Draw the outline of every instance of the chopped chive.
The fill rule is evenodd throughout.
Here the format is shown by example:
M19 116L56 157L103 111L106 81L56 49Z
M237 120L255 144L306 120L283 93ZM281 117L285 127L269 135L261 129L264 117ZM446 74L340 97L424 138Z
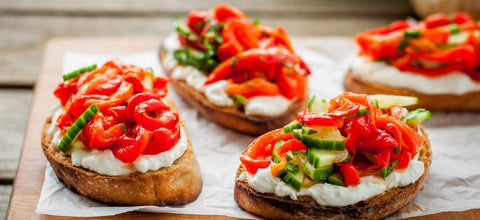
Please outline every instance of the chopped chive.
M97 66L96 64L92 64L94 65L87 66L71 72L62 76L64 81L66 81L77 77L82 74L86 72L91 71L97 68Z
M76 137L82 130L86 123L91 120L91 119L99 110L99 109L95 104L91 104L77 119L68 130L64 137L62 138L60 143L58 147L62 152L66 152L70 149L71 145L71 144Z

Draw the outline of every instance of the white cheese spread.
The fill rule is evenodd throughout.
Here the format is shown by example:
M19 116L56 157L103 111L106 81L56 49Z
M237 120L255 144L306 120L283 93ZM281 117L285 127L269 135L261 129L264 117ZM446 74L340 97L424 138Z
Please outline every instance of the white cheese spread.
M466 74L458 71L439 76L431 77L416 73L400 71L394 67L382 61L373 61L367 56L356 57L352 65L352 70L354 75L364 81L368 82L381 84L393 87L408 89L427 94L455 94L459 95L469 92L475 92L480 91L480 83L473 80Z
M94 171L100 174L112 176L122 175L126 175L137 172L143 173L157 170L163 167L168 167L172 165L176 159L180 158L188 147L188 142L185 133L182 128L181 133L181 137L173 148L167 151L154 155L141 155L134 163L125 163L114 157L114 156L111 150L103 150L89 149L80 141L75 141L72 145L71 156L72 164L75 166L80 167ZM60 129L56 125L56 119L52 120L52 124L48 131L53 137L51 145L53 147L57 147L62 137ZM53 117L57 117L62 112L63 108L61 106L54 109Z
M207 78L203 73L191 66L177 66L177 62L173 56L172 51L180 47L175 33L165 39L163 46L168 52L162 64L169 69L176 67L172 73L172 78L179 80L184 80L189 85L205 95L208 100L215 105L221 107L233 107L235 104L231 98L225 93L224 89L227 84L227 80L221 80L215 83L205 86L204 83ZM270 117L279 115L283 113L288 109L292 102L293 101L289 100L282 96L263 96L251 98L244 105L245 114L252 116L268 116Z
M288 196L295 201L298 196L311 196L318 204L328 206L342 206L351 205L384 192L388 189L394 187L400 187L408 185L417 181L424 172L424 163L414 158L410 163L407 169L403 171L395 171L385 178L385 180L377 176L366 176L361 178L359 185L345 187L324 183L315 184L307 188L303 188L298 192L290 186L276 177L273 177L269 167L263 169L259 169L255 175L246 174L249 185L258 192L263 193L272 193L280 197Z
M285 112L286 112L290 105L291 101L283 96L279 95L277 96L258 96L250 98L247 102L245 108L245 112L247 115L264 116L276 116L280 115Z

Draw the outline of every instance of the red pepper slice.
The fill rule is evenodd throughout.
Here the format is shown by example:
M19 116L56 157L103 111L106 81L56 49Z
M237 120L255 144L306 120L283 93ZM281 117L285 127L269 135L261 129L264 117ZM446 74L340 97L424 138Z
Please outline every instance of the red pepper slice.
M105 115L113 117L116 121L121 122L127 122L126 110L126 106L122 105L120 106L114 106L110 107L104 111Z
M168 83L172 81L172 79L170 78L157 77L154 79L153 86L153 93L157 95L162 98L163 97L165 97L168 92L167 82Z
M99 112L87 123L83 130L82 135L82 141L89 147L95 149L103 149L107 148L115 143L119 137L125 133L123 130L124 124L122 123L119 124L113 117L109 116L104 116L102 112Z
M239 69L250 72L253 71L261 71L270 72L273 68L275 69L283 67L287 63L293 64L298 63L299 58L288 51L284 49L280 48L271 48L267 50L261 49L251 49L231 58L223 62L214 69L205 82L205 86L220 80L229 78L235 69ZM267 79L272 79L276 76L267 74Z
M254 78L240 84L230 83L225 87L225 91L227 94L238 95L244 96L246 98L250 98L256 96L273 96L281 94L279 88L275 83L270 82L263 78Z
M68 100L76 93L77 89L77 84L76 86L77 81L71 81L67 82L64 82L60 83L54 91L54 95L60 100L61 104L65 106Z
M127 134L124 134L111 149L115 157L120 160L126 163L130 163L135 161L142 153L146 147L150 139L150 134L151 132L139 126L139 130L135 137L128 136Z
M298 121L307 125L328 126L333 126L338 127L342 126L343 122L344 121L340 118L335 118L331 115L327 113L327 114L310 113L310 112L306 110L307 111L303 111L298 114L297 119Z
M173 148L180 138L181 135L179 122L174 127L173 129L169 129L162 127L152 131L151 135L150 140L142 154L147 155L155 155L169 150Z
M343 176L345 185L348 186L353 185L357 185L359 182L360 184L360 178L358 173L355 167L351 164L345 164L340 168L340 172Z
M241 20L231 19L226 22L222 31L222 37L225 42L237 42L241 45L243 50L247 50L253 48L258 48L259 46L255 30L252 24L247 20Z
M451 23L449 17L444 14L438 13L440 14L434 14L429 16L424 19L425 27L429 29L431 29L440 26L446 25Z
M109 81L103 84L97 86L89 92L92 94L107 95L108 96L113 94L113 93L117 91L117 90L120 86L122 81L123 80L118 78Z
M128 103L126 109L126 113L127 119L129 119L131 121L135 121L134 115L135 111L135 109L139 104L143 102L151 99L160 100L160 99L157 95L150 93L140 93L132 97L131 99Z
M151 131L161 128L173 129L176 124L178 124L179 119L178 118L178 114L171 111L168 111L169 107L164 104L161 100L154 99L150 99L141 103L135 107L134 117L136 122L143 127Z
M280 158L286 158L286 153L290 151L305 150L307 149L305 145L300 141L296 139L292 139L288 140L276 149L277 155L279 155Z
M214 18L218 23L225 22L232 19L247 19L248 21L248 17L241 11L229 5L223 4L218 4L213 10Z
M188 15L186 23L190 29L191 30L197 34L199 34L203 31L202 30L206 23L206 20L208 16L209 15L207 11L203 11L191 10L189 14Z
M101 109L99 110L103 110L109 107L114 106L120 105L126 102L131 95L133 94L134 90L132 84L129 83L123 80L120 86L116 92L108 99L110 100L104 100L94 103Z
M271 162L271 157L274 143L284 134L282 129L276 129L256 138L242 153L240 157L241 162L243 163L249 173L255 174L259 168L265 168L269 166Z
M464 23L468 21L472 21L473 19L469 14L461 12L457 12L453 14L453 19L452 19L454 23L459 24L460 24Z
M221 61L224 61L230 58L243 51L242 47L241 46L238 42L228 42L226 41L218 47L218 56Z

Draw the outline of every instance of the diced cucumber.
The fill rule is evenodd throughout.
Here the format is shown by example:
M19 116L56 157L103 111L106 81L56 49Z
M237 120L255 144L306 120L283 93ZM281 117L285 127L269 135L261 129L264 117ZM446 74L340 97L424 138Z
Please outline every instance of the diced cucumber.
M336 150L343 151L345 148L345 139L340 133L337 128L333 127L327 127L324 126L320 127L311 127L307 129L316 131L316 133L307 132L301 134L297 132L294 133L294 137L304 143L307 147L311 147L319 149L328 150Z
M308 105L308 108L310 112L315 113L324 113L328 111L328 104L325 99L320 99L316 96L314 95L310 101Z
M299 169L297 165L289 163L287 163L286 167L280 172L279 177L280 179L291 186L296 190L299 191L302 185L304 177L304 172L300 169Z
M280 159L277 151L278 147L279 147L285 142L281 139L279 139L274 145L272 153L272 161L276 163L279 163L280 161Z
M308 162L307 161L304 165L304 170L305 172L312 180L317 181L322 181L327 180L328 177L333 173L334 167L333 165L324 166L316 168L310 163Z
M327 178L327 182L334 185L344 186L343 177L343 176L338 173L334 173Z
M332 140L320 139L307 135L302 135L302 140L301 140L306 146L320 149L329 150L345 150L345 142L342 140Z
M417 38L421 36L421 30L405 30L404 32L404 36L406 37Z
M71 148L71 144L72 142L81 131L86 124L99 110L99 109L95 104L91 104L82 114L72 125L62 139L58 147L62 152L66 152Z
M284 132L285 133L289 133L293 132L294 129L300 129L302 128L302 124L295 120L295 121L292 122L282 128Z
M403 119L404 120L406 124L415 125L417 125L429 120L433 117L432 116L431 112L422 108L420 108L415 110L414 110L407 113Z
M303 154L301 155L305 156L305 152L300 150L294 150L296 151L291 151L287 152L286 157L287 155L287 161L292 161L295 157L299 157L296 155Z
M63 80L66 81L77 77L82 74L86 72L91 71L97 68L97 66L96 64L92 64L94 65L87 66L71 72L62 76Z
M331 165L334 163L337 157L337 151L327 150L323 150L315 148L308 148L307 153L307 158L308 162L312 164L315 168Z
M418 98L416 97L407 96L391 95L378 94L374 95L369 95L369 99L370 98L375 101L375 99L378 103L378 108L384 109L394 105L403 106L408 106L416 104L418 104Z
M188 36L192 33L191 32L189 28L185 23L184 21L179 18L175 18L173 21L173 25L175 29L177 32L178 33L186 37L190 37Z

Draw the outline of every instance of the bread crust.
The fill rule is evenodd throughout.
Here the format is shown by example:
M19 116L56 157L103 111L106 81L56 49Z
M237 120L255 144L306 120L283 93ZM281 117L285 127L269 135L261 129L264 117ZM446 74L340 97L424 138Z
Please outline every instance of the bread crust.
M202 186L202 181L200 169L187 134L188 146L183 155L175 161L173 165L169 167L162 168L156 171L151 171L144 173L133 173L128 175L114 176L103 175L95 172L78 167L73 166L70 157L63 154L55 147L51 147L52 136L48 133L51 123L51 118L48 118L44 126L42 132L42 148L45 155L59 179L69 188L89 198L111 205L154 205L158 206L173 205L183 205L192 202L199 196ZM180 121L182 129L184 122Z
M241 208L252 213L265 218L276 219L376 219L385 217L395 212L410 202L423 187L424 183L431 161L432 154L429 141L427 136L422 127L421 129L422 135L425 141L421 147L419 153L419 160L424 163L425 170L422 176L415 182L403 187L398 187L392 188L383 193L351 205L340 207L319 205L311 196L298 196L297 200L293 200L288 197L278 197L270 193L260 193L251 188L246 179L241 182L238 178L242 172L247 172L242 163L237 170L234 192L234 198Z
M459 95L451 94L427 94L407 89L402 89L376 83L367 82L354 75L352 70L349 70L344 81L344 86L345 90L357 93L372 94L389 94L411 96L418 97L419 103L416 105L408 107L412 109L419 108L423 108L431 110L456 111L476 111L480 110L480 92L471 92Z
M177 93L200 113L210 120L225 127L241 132L254 135L259 135L285 125L294 120L298 112L306 108L308 104L308 95L306 91L304 98L294 101L287 110L287 111L278 116L270 117L258 117L246 115L243 111L239 110L235 107L219 107L210 102L203 94L187 84L184 80L180 80L174 79L171 84ZM168 52L161 46L159 53L159 59L163 69L167 76L171 76L176 66L171 69L168 69L162 64Z

